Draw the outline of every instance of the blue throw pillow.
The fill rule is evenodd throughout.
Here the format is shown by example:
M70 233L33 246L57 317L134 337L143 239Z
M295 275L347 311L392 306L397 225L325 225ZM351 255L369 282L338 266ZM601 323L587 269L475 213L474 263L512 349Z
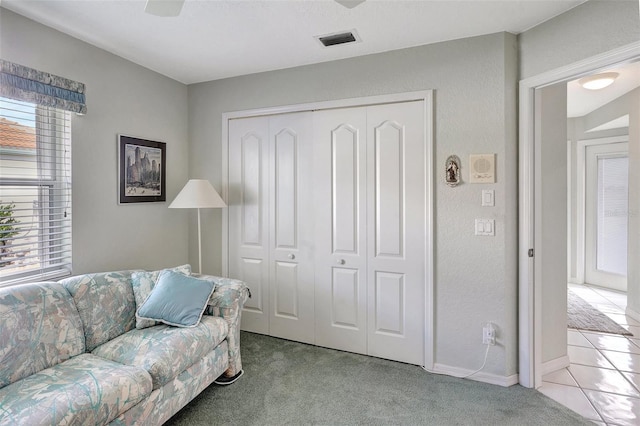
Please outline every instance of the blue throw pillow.
M137 271L132 273L131 278L131 282L135 299L136 307L136 311L143 304L150 294L157 281L162 270L158 270L154 271ZM145 320L141 319L136 314L136 328L141 329L157 325L156 321ZM189 276L191 275L191 267L188 263L184 265L171 268L165 268Z
M206 307L209 299L214 290L215 285L213 281L195 278L169 270L164 270L160 274L152 291L138 310L137 315L140 319L159 321L169 325L181 327L194 327L198 325Z

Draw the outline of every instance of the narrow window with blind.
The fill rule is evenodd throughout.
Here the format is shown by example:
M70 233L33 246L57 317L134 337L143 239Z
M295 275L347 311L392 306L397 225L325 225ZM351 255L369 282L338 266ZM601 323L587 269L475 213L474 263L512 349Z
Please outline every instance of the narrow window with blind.
M51 279L71 273L71 129L70 112L51 107L0 97L0 286L23 282Z

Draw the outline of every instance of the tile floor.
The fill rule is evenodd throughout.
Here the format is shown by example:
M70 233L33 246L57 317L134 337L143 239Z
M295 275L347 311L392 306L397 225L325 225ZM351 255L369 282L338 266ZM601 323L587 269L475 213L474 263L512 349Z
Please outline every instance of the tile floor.
M568 329L568 354L571 366L544 376L542 385L538 390L549 397L572 409L596 424L605 425L640 425L640 322L625 315L626 297L624 293L593 287L569 284L569 288L619 324L633 333L634 337Z

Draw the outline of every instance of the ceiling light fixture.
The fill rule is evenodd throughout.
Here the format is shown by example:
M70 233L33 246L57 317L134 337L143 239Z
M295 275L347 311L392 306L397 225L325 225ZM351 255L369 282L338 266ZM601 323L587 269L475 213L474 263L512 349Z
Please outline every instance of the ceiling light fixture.
M175 17L179 15L183 6L185 0L147 0L145 7L145 11L146 13L161 17Z
M616 72L605 72L607 73L602 73L585 77L578 80L579 84L586 89L593 90L598 90L607 87L613 83L620 74Z
M335 0L336 2L349 9L351 9L357 6L365 1L366 0Z

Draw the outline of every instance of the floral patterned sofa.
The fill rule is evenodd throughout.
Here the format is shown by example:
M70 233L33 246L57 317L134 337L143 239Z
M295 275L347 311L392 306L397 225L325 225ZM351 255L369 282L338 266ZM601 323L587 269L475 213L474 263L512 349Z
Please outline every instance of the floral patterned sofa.
M136 309L135 270L75 276L61 281L19 285L0 289L0 425L46 425L162 424L219 377L234 377L242 372L239 342L240 313L249 293L243 281L206 276L216 284L200 323L193 328L179 328L162 324L136 329Z

